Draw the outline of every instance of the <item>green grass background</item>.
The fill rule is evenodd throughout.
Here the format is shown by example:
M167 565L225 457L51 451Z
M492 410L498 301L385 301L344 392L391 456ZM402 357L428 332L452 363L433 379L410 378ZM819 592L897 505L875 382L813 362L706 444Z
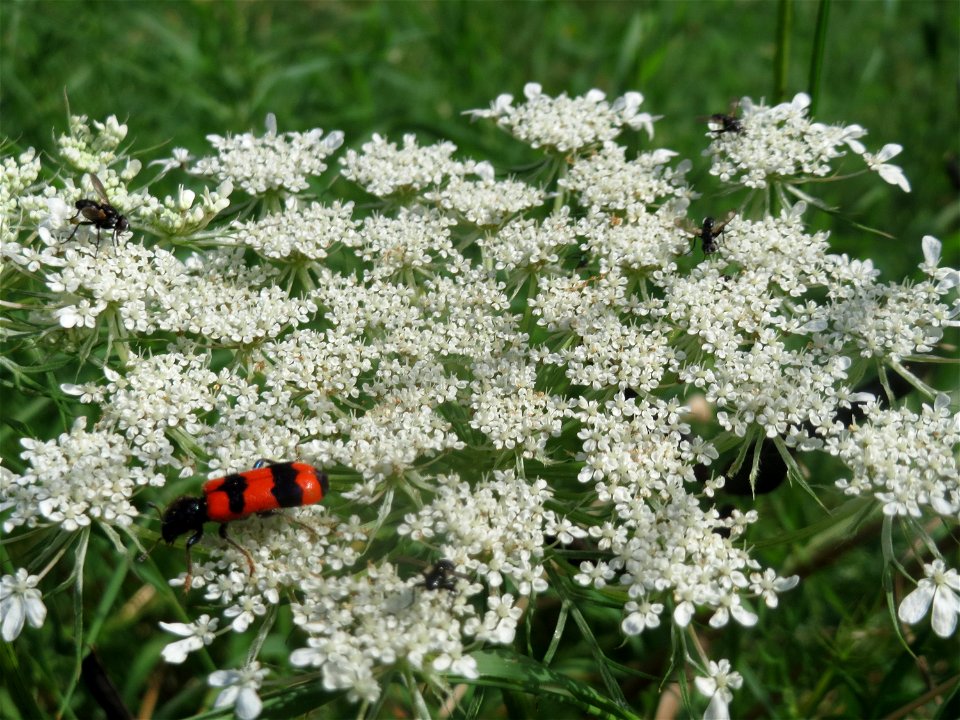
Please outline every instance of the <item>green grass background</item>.
M65 90L73 112L99 119L113 113L130 124L130 138L146 163L181 145L202 156L206 134L262 130L265 113L276 112L281 130L343 129L349 146L358 146L376 131L398 140L403 132L416 132L424 142L450 138L467 155L492 159L503 171L521 168L532 155L486 123L470 123L460 112L484 106L503 91L521 97L524 82L538 80L549 94L601 88L612 98L630 89L645 93L645 111L665 115L653 144L674 149L695 162L692 180L705 195L695 210L706 214L725 200L706 178L704 127L697 116L726 110L731 98L744 95L778 101L808 88L817 14L823 4L733 1L699 2L51 2L3 0L0 4L0 132L21 147L53 148L52 137L66 128ZM958 100L960 4L951 0L830 2L816 114L819 120L866 126L871 151L895 141L906 149L897 159L914 187L909 196L871 175L813 188L843 214L808 214L814 226L831 229L837 249L875 260L888 280L912 273L921 260L920 237L930 233L944 240L946 264L960 265L957 230L960 205L948 168L960 151ZM913 660L899 644L885 611L876 522L854 525L858 542L850 545L835 518L819 529L807 566L811 576L773 613L762 612L761 630L714 637L711 657L729 657L747 680L733 708L753 716L876 717L901 711L927 690ZM156 652L170 638L156 631L156 620L179 620L172 591L145 607L135 604L140 581L125 566L88 568L88 583L103 594L87 593L86 636L96 629L98 655L129 706L137 708L147 693L159 693L158 717L179 717L200 705L209 657L156 673ZM0 694L0 716L39 692L55 704L74 667L73 625L69 594L46 597L51 618L42 631L27 630L15 646L0 645L0 665L10 683ZM670 644L666 629L620 647L613 659L656 674L664 659L649 654ZM790 500L773 495L757 502L762 517L792 518L799 544L823 517L819 510L782 506ZM596 664L574 629L553 667L576 678L587 678ZM618 612L586 600L581 608L594 628L605 628L602 647L619 645ZM624 681L624 690L635 708L653 708L661 688L640 675ZM932 638L926 624L916 630L935 670L955 656L956 644ZM554 619L549 609L533 619L532 646L548 643ZM519 691L503 700L515 717L545 710ZM102 717L102 712L81 685L72 704L77 717ZM791 550L782 526L770 526L777 539L763 561L774 565ZM286 655L283 622L264 649L264 658L280 662ZM778 51L785 52L784 98L777 97ZM227 643L240 663L249 639L232 637ZM95 533L93 557L109 557L113 550ZM855 228L855 221L894 235L894 241ZM791 20L778 40L778 17L787 7ZM167 570L174 574L182 557L171 551ZM4 429L4 449L16 443L9 426ZM21 717L33 717L30 706L19 705Z

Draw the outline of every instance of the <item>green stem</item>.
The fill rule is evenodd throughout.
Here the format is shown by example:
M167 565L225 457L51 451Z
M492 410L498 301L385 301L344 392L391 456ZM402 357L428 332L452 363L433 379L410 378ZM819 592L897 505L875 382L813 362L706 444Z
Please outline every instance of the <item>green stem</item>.
M810 116L815 116L817 109L825 51L827 29L831 0L820 0L818 10L814 35L814 43L811 58L808 86L808 93L811 99Z
M772 102L776 104L782 101L786 92L788 62L789 58L789 41L792 28L793 16L793 0L780 0L778 10L776 48L776 53L774 63L774 82Z

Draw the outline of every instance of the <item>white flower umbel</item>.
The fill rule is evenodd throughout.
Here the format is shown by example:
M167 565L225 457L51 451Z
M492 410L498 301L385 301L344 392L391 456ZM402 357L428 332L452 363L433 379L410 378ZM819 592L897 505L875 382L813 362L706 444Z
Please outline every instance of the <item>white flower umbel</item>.
M3 271L10 282L3 327L35 350L40 369L19 366L33 355L16 351L4 367L25 389L42 394L46 376L72 381L50 391L65 416L87 407L97 425L76 424L68 434L34 428L14 473L4 468L1 507L8 540L94 528L115 539L115 526L139 532L136 506L202 494L202 479L250 470L257 460L301 460L327 472L330 490L324 502L229 522L230 544L208 530L192 551L193 596L211 614L163 627L176 635L162 655L176 664L225 633L251 645L242 669L214 669L217 706L251 718L261 712L261 645L282 668L270 623L292 610L291 664L325 689L361 702L391 701L390 678L448 695L450 678L478 678L484 645L523 654L527 612L596 599L621 608L620 629L634 647L654 647L661 623L693 639L701 629L756 628L799 582L761 564L752 533L764 503L721 515L726 482L773 446L790 463L790 480L804 482L806 453L819 451L817 493L832 482L921 536L930 516L952 524L959 509L957 411L911 371L958 324L960 273L940 265L941 242L930 236L903 249L923 256L919 282L881 282L871 260L831 254L828 234L812 231L803 206L781 191L834 172L843 153L860 155L881 178L907 189L892 146L867 155L859 127L827 127L810 121L804 96L774 108L743 101L740 132L709 133L715 175L746 188L771 188L762 202L716 208L723 232L694 251L688 207L699 195L691 163L660 147L628 152L619 134L654 129L635 92L608 103L602 92L551 97L531 83L519 105L506 95L476 113L549 156L536 176L512 176L484 160L457 160L453 144L376 138L341 160L342 175L375 197L373 207L337 198L338 184L309 193L343 138L317 130L279 135L271 118L266 135L211 136L218 154L195 163L218 187L187 184L161 200L133 181L142 168L120 149L127 127L75 118L60 144L63 167L41 168L36 152L3 161L0 189ZM937 634L956 632L957 573L935 563L899 608L904 622L918 622L931 607ZM20 571L3 579L5 639L43 615L34 577ZM723 660L696 684L710 699L708 717L724 717L740 678ZM80 225L75 202L96 197L95 172L129 230ZM928 398L902 402L857 391L862 382L892 373L909 378ZM191 159L177 150L160 168L172 182ZM939 538L906 537L913 547L943 547ZM404 557L423 561L425 569L408 569Z
M826 448L830 453L839 456L852 472L852 477L839 480L835 483L849 495L871 494L881 503L885 514L921 517L924 512L932 511L947 518L956 518L960 510L960 470L955 449L960 442L960 413L950 413L948 396L940 394L932 406L924 404L919 414L907 408L886 411L874 401L863 406L865 418L847 429L839 425L829 438Z
M678 163L676 169L667 166L678 153L664 149L659 149L641 154L632 160L626 161L626 148L614 142L607 142L594 154L578 157L571 167L567 176L558 180L558 185L577 194L582 205L592 210L622 213L630 220L643 215L652 204L665 201L671 198L688 198L692 192L686 183L685 175L692 166L689 160Z
M277 134L276 118L271 113L266 119L267 132L259 138L251 133L232 136L208 135L208 139L218 155L200 159L191 170L197 174L216 176L221 182L229 181L251 195L280 190L295 193L307 189L307 177L319 175L327 168L325 158L339 148L343 141L343 134L337 130L324 136L322 129L315 129L305 133L291 132Z
M413 134L404 135L402 148L375 133L370 141L363 144L360 153L350 148L340 160L343 176L361 186L370 193L382 197L404 193L413 194L431 186L439 186L447 177L462 172L462 165L451 158L457 147L452 142L442 142L432 146L420 146Z
M126 527L131 525L138 512L130 500L142 486L163 484L162 476L146 467L132 465L133 449L122 435L101 430L90 432L85 430L86 418L78 417L69 433L63 433L55 440L42 442L29 438L20 439L24 449L21 456L28 466L23 473L5 479L0 488L0 507L9 507L13 510L4 520L3 526L5 534L22 525L30 528L56 524L65 532L73 532L95 521Z
M772 107L754 103L747 97L740 102L742 132L708 133L713 140L708 152L714 157L710 172L726 182L736 182L752 188L764 188L771 182L794 177L822 177L832 171L832 161L843 156L849 150L862 155L866 149L859 141L867 132L859 126L835 127L812 122L806 115L811 100L805 93L799 93L792 100Z
M600 144L619 135L624 126L635 128L643 127L652 138L654 117L645 113L638 113L637 109L643 100L643 96L637 92L628 93L611 104L602 91L595 89L582 96L571 98L564 93L555 98L546 95L538 83L529 83L524 87L525 103L515 107L511 95L500 95L488 110L473 110L469 113L476 118L491 118L516 138L534 148L541 148L561 153L581 150L588 146Z
M236 241L251 247L265 257L276 259L289 259L295 261L299 258L315 261L323 260L331 246L339 242L351 247L356 244L358 222L353 219L353 203L335 203L328 207L315 202L303 207L292 197L283 212L271 214L259 219L236 224L235 233Z

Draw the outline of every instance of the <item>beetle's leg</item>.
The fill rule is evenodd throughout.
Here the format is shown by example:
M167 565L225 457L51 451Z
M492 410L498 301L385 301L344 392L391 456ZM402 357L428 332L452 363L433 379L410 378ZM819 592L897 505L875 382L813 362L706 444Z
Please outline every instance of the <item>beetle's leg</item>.
M249 573L251 577L255 574L255 565L251 554L244 548L227 535L227 523L221 523L219 530L219 536L244 555L248 564Z
M186 555L187 574L184 585L184 593L186 594L190 591L192 583L192 570L191 547L201 539L203 535L203 530L202 527L197 530L198 531L187 540L185 549Z

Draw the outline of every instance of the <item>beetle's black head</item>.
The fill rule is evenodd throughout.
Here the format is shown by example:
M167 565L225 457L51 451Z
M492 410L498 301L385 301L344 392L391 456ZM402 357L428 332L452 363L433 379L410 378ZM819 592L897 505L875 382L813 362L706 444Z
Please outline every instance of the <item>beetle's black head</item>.
M201 530L203 525L208 519L207 514L206 500L202 497L183 496L173 501L164 512L162 518L161 533L164 541L171 544L181 535L190 531Z

